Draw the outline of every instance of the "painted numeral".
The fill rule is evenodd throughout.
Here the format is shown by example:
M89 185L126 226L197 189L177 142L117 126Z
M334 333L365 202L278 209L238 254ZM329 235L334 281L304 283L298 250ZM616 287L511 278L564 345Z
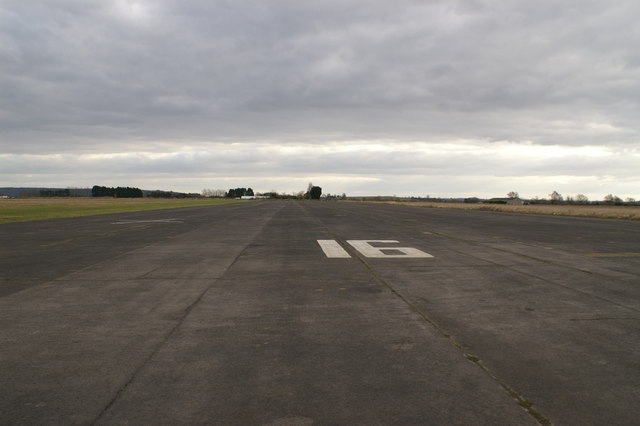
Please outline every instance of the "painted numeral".
M415 248L409 247L374 247L369 243L400 243L395 240L349 240L346 242L358 250L363 256L370 258L429 258L434 256ZM391 252L393 253L385 253L385 250Z
M347 243L349 244L364 256L368 258L432 258L433 256L425 252L415 248L409 247L376 247L371 244L374 243L395 244L400 243L396 240L348 240ZM318 243L328 258L350 258L349 253L334 240L318 240Z
M328 258L350 258L351 256L334 240L318 240L318 242L323 251Z

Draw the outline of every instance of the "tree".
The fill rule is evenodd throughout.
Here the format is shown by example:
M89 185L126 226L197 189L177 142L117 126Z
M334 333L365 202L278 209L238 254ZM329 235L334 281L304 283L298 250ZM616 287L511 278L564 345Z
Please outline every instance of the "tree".
M558 202L561 202L563 199L562 195L556 191L553 191L549 196L552 204L554 204Z
M312 200L313 199L319 200L321 196L322 192L322 191L321 187L317 186L312 186L309 192L309 196Z
M148 194L148 197L153 198L172 198L174 194L170 191L166 191L156 190L157 191L153 191Z
M113 197L115 194L115 189L102 186L94 185L92 188L92 197Z
M69 191L69 196L72 197L82 197L87 196L89 191L87 188L69 187L67 188Z
M216 190L210 189L203 189L202 191L202 195L203 197L212 198L220 198L225 197L226 193L224 190L220 189L214 189Z
M226 196L228 198L239 198L243 196L248 195L248 191L247 188L242 187L244 188L241 188L229 189ZM249 188L249 190L254 191Z
M44 189L46 190L41 190L39 191L40 195L40 197L69 197L70 195L69 189L55 190L57 189Z
M303 198L307 199L311 199L311 191L314 186L312 182L309 182L308 185L306 192L303 194Z
M514 191L512 191L507 194L508 198L512 199L519 198L519 196L518 192Z
M144 195L141 189L133 187L119 187L115 188L115 196L118 198L142 198Z
M614 195L610 194L609 194L604 197L604 202L608 204L622 205L622 199Z
M95 185L92 189L92 197L102 197L109 196L107 197L128 198L140 198L144 196L143 192L141 189L133 187L120 187L114 188L99 186Z
M577 194L575 198L576 202L580 203L581 204L585 204L589 202L588 197L587 197L583 194Z

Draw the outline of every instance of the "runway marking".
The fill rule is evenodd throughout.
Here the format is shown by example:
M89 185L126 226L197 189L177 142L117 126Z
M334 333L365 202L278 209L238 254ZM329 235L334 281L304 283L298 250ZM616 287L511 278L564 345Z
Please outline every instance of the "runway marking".
M145 220L124 220L113 222L112 223L112 224L117 225L132 224L157 223L184 223L180 220L172 218L171 218L169 219Z
M351 256L334 240L317 240L320 246L325 254L327 258L350 258Z
M398 247L394 246L388 247L374 247L371 243L395 244L400 243L396 240L347 240L347 243L360 252L364 256L368 258L432 258L433 256L421 250L411 247ZM351 257L347 251L334 240L317 240L327 258L349 258Z
M348 240L347 242L366 257L371 258L432 258L433 256L416 248L408 247L374 247L369 243L400 243L396 240ZM385 253L385 251L390 251L394 254Z

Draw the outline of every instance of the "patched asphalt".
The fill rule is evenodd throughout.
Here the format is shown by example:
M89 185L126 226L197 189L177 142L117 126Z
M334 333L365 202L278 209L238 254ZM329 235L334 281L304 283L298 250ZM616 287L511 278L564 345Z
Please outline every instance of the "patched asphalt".
M263 201L210 207L200 207L0 225L0 424L138 424L305 425L505 424L624 425L636 423L640 388L640 222L436 209L340 202ZM394 257L367 257L351 240L395 240L399 243L369 243ZM350 257L328 258L317 240L335 241ZM404 257L392 247L411 247L434 257Z

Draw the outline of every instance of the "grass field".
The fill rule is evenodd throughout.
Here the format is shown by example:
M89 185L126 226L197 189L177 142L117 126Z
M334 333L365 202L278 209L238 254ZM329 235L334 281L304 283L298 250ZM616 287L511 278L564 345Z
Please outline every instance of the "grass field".
M395 204L427 208L435 208L458 209L492 211L517 213L554 215L599 218L606 218L621 219L640 220L640 206L619 206L597 205L514 205L492 204L450 203L424 202L404 202L386 201L382 202L372 201L366 201L371 202L390 204Z
M0 224L5 223L64 218L105 214L199 206L221 205L238 202L240 200L212 199L142 199L138 198L128 199L100 198L31 198L29 199L0 199ZM512 205L423 202L366 201L366 202L405 205L414 207L477 210L534 214L558 215L582 217L605 218L640 220L640 206L570 205L526 205L520 206Z
M30 199L0 199L0 224L5 223L64 218L105 214L151 210L178 208L184 207L220 205L238 202L238 200L211 199L152 199L130 198L126 199L104 198L32 198Z

